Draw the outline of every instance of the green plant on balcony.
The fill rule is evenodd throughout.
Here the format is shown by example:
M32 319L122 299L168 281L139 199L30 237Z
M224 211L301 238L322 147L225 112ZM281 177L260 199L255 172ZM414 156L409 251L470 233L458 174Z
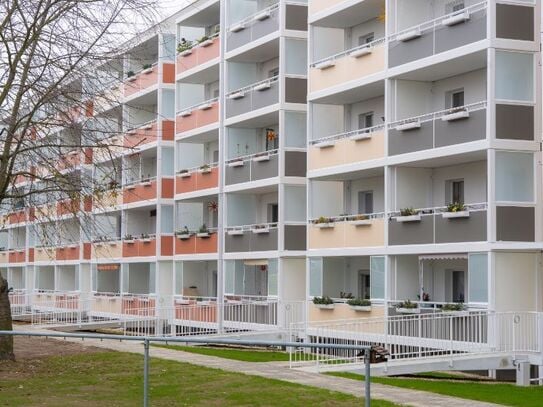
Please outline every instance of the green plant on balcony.
M330 305L334 304L333 300L329 297L327 296L324 296L320 297L314 297L313 300L313 304L318 305Z
M180 53L189 50L193 47L193 45L192 41L187 41L184 39L182 39L181 42L178 43L177 48L177 52Z
M199 228L198 233L201 234L209 234L210 232L206 224L204 224Z
M340 292L340 298L343 299L353 299L354 297L352 293L342 292Z
M423 292L422 297L422 299L420 294L418 295L417 296L418 299L423 301L426 302L430 301L430 297L429 293Z
M152 64L146 63L148 64L143 64L142 69L144 70L152 68Z
M130 241L134 240L134 239L133 235L129 234L126 234L123 239L124 240Z
M209 172L211 170L211 166L209 164L205 164L200 167L201 172Z
M146 233L142 233L141 235L141 239L148 239L150 238L149 234Z
M135 72L131 70L129 70L126 75L127 75L127 78L133 77L135 74Z
M349 306L358 307L362 306L363 307L371 306L371 302L369 299L357 298L352 298L347 301L347 303Z
M329 217L321 216L315 220L314 221L315 224L321 224L332 223L333 221L333 219Z
M119 182L115 180L111 180L108 184L108 189L110 190L114 190L120 187Z
M400 215L403 216L410 216L417 215L418 213L418 211L411 207L408 207L400 209Z
M447 303L449 304L444 304L441 309L446 312L455 311L461 311L465 310L465 305L462 303Z
M459 202L455 202L450 204L447 206L447 212L461 212L465 210L466 208L466 207L463 203Z
M369 216L367 215L355 215L351 217L351 220L358 221L364 220L368 220L369 218Z
M414 309L418 308L418 304L412 302L408 299L397 304L396 307L398 309L402 308L407 309Z
M201 37L202 38L197 39L197 43L200 44L203 42L208 40L209 38L209 36L205 35Z

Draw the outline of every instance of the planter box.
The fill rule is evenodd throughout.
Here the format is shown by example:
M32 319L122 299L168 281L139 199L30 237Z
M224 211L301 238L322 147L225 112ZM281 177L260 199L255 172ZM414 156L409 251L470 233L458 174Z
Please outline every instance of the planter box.
M213 40L212 39L208 39L204 41L199 44L202 47L207 47L213 44Z
M328 69L335 66L336 64L337 63L333 60L327 60L329 61L324 61L319 63L314 66L316 69L323 70Z
M243 92L236 92L229 95L228 94L228 99L236 100L239 99L243 98L245 95L245 93Z
M372 138L372 135L369 133L361 133L349 137L350 140L355 141L360 141L367 140Z
M461 111L454 112L443 116L441 118L442 121L454 121L469 118L470 115L468 110L463 110Z
M420 308L396 308L396 310L398 313L407 314L420 314L421 311Z
M245 29L245 24L243 23L239 23L232 25L229 30L231 32L236 33Z
M148 68L147 68L141 71L142 74L148 74L152 73L153 69L152 67Z
M146 130L151 130L153 128L153 124L146 124L148 125L143 125L145 126L141 127L141 129Z
M189 50L182 51L179 55L183 57L184 57L188 56L192 54L192 49L187 49Z
M127 78L128 83L129 82L132 82L136 80L136 78L137 80L136 75L134 75L132 76Z
M262 91L267 90L271 88L271 83L267 82L266 83L262 83L255 86L254 86L253 90L258 91Z
M370 219L367 219L363 220L357 220L349 221L349 225L350 224L354 226L369 226L372 224L372 220Z
M191 177L192 174L189 172L184 172L182 173L178 173L178 177L179 176L182 178L187 178Z
M182 117L187 117L191 115L192 113L192 111L190 110L186 110L182 111L179 115Z
M206 103L204 104L203 104L199 106L198 107L199 110L203 111L211 109L214 106L210 103Z
M403 42L405 42L421 37L422 34L420 28L417 28L403 33L397 36L397 40Z
M269 227L264 227L262 228L253 228L252 231L253 234L266 234L270 232Z
M136 189L136 185L135 184L132 184L127 186L126 185L126 189L130 190L132 189Z
M125 240L124 242L128 244L135 244L135 240Z
M150 186L152 185L152 182L150 181L143 181L145 182L141 182L142 187L143 186L147 186L145 187Z
M319 309L327 310L331 310L334 309L335 305L336 304L314 304L315 307Z
M190 239L191 235L189 234L181 234L177 235L178 239L182 240L186 240Z
M265 10L265 11L259 13L254 16L254 20L258 21L262 21L269 18L271 16L271 12L269 10Z
M357 312L371 312L371 305L369 306L353 306L349 305L351 309L352 309Z
M143 241L142 242L146 243L150 243L152 239L150 238L143 238L139 240Z
M417 222L421 221L421 215L419 214L415 215L403 216L399 216L395 218L397 222L403 223L408 222Z
M421 128L421 123L418 121L414 121L406 123L397 126L396 125L395 130L400 131L407 131Z
M197 233L196 236L200 238L209 238L210 236L211 235L207 232L203 232L201 233Z
M451 219L458 218L469 218L470 216L470 212L468 211L460 211L456 212L443 212L442 215L443 218Z
M469 12L465 11L465 12L460 14L454 15L446 19L442 20L441 24L443 25L441 26L453 26L467 21L470 19Z
M244 166L244 161L242 160L238 161L236 161L228 163L228 167L240 167Z
M228 235L233 236L242 236L244 234L243 230L228 230L227 233Z
M318 223L313 225L316 227L322 229L333 228L335 227L335 223Z
M449 314L455 316L467 316L469 315L469 311L464 310L460 311L448 311L442 310L442 313L445 314Z
M349 55L350 57L355 58L359 58L363 56L371 54L373 51L372 47L365 47L351 52Z
M261 155L263 156L259 156L253 157L252 161L255 162L262 162L271 160L269 155Z
M202 174L208 174L212 172L212 169L210 168L206 168L202 169L199 169L199 172Z
M314 145L314 147L322 149L323 148L327 148L334 147L335 145L335 141L331 140L330 141L326 141L320 142Z

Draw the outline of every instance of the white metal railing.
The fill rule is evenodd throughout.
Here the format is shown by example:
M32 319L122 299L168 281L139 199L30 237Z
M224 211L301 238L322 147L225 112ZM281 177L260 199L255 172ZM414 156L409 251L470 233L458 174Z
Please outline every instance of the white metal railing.
M231 32L233 27L246 25L258 21L257 17L267 12L271 13L279 8L279 2L268 7L258 11L255 13L244 18L243 19L233 23L228 27L228 31Z
M371 49L376 46L386 43L386 39L387 38L383 37L365 44L359 45L351 48L332 55L321 59L314 62L309 66L312 68L314 68L318 65L328 61L333 61L344 57L356 51L364 49Z
M437 214L448 213L447 206L443 206L439 207L419 208L413 208L414 214L422 216L427 216ZM480 203L464 204L464 211L470 212L474 212L487 210L488 205L485 201L484 203ZM391 211L388 215L392 217L402 216L400 211Z
M487 8L487 0L481 2L457 11L444 15L432 20L427 21L418 25L412 26L408 28L393 34L388 37L389 42L396 41L401 36L412 32L416 32L422 34L427 31L435 30L437 28L442 26L442 22L447 19L456 15L469 14L484 10Z
M139 124L135 126L128 126L126 130L126 133L129 133L134 132L139 129L141 129L145 127L151 127L158 122L156 118L140 124Z
M143 177L139 179L131 179L130 181L126 181L125 179L125 183L121 186L123 187L126 187L144 183L156 181L157 180L157 176L155 175L153 176L147 177Z
M178 115L186 112L187 114L202 107L213 104L214 103L219 101L218 97L210 99L209 99L199 103L186 107L179 109L176 113L176 115Z
M393 129L401 125L409 123L422 123L432 121L440 118L446 115L462 111L468 112L481 110L486 109L487 105L487 101L481 101L459 107L451 108L435 112L425 114L413 117L411 117L395 121L388 124L388 129Z
M277 75L270 78L268 78L235 90L227 93L226 95L226 99L232 99L236 97L234 96L240 95L244 95L244 94L252 91L257 87L260 85L269 84L270 86L275 83L279 81L279 75Z
M354 130L346 132L339 133L329 136L322 137L318 139L312 140L308 143L311 145L317 145L320 143L327 141L335 141L357 136L361 135L365 135L372 136L370 135L384 129L385 125L381 124L382 125L378 125L366 128Z
M208 168L211 169L216 168L220 165L219 164L218 162L215 162L211 163L207 163L197 166L183 169L176 171L177 175L187 174L191 174L195 172L201 171Z
M141 240L150 239L156 239L156 233L147 233L143 232L145 233L135 234L128 234L122 237L122 240L125 241Z
M246 162L258 157L270 157L278 155L278 149L272 149L274 150L269 150L261 152L259 152L247 155L238 156L238 157L226 160L225 163L227 165L232 163L241 162Z
M262 223L258 223L245 225L233 226L228 226L223 229L227 232L225 233L234 232L238 232L242 233L254 230L261 228L266 228L270 230L279 228L278 227L278 223L268 223L264 222Z
M352 215L344 214L336 216L328 217L322 217L309 219L308 223L311 224L329 223L344 222L366 220L370 220L377 219L386 217L384 212L376 212L378 213L362 214L356 214Z
M143 67L136 71L132 71L133 73L133 75L129 76L130 77L126 76L125 81L127 81L136 77L149 68L143 68ZM154 63L150 64L150 68L154 68L154 67L158 66L159 62L160 61L155 61Z

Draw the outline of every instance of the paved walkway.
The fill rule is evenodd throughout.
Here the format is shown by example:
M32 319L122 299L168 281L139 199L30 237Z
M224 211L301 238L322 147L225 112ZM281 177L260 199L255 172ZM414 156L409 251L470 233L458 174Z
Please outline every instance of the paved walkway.
M364 386L363 382L315 373L290 369L287 362L267 362L261 363L236 361L228 359L150 346L150 357L186 363L240 373L274 379L346 393L360 397L364 396ZM423 407L432 406L463 407L467 405L471 407L486 407L497 406L496 404L480 402L415 390L406 389L380 384L372 383L371 388L372 399L380 399L403 405ZM136 342L107 340L85 339L68 338L67 341L80 343L84 346L92 346L116 351L143 354L143 344ZM31 326L26 327L16 327L20 330L33 330Z

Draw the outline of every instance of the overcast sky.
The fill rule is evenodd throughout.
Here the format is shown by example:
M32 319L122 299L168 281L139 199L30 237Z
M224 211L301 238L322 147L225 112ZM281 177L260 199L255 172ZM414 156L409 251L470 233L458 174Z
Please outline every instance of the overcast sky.
M193 1L191 0L158 0L161 6L161 8L160 12L162 16L162 18L165 18L177 11L181 9L184 5L188 4Z

